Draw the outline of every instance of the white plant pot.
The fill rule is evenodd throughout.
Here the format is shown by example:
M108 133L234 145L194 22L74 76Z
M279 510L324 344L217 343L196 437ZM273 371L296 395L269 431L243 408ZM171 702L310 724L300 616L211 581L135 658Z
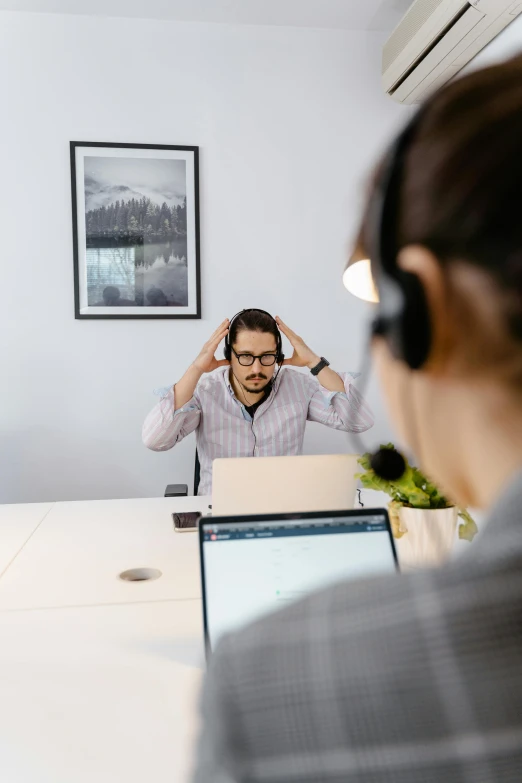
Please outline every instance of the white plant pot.
M454 507L443 509L416 509L402 506L399 510L400 531L405 533L399 538L394 538L401 570L405 571L437 566L448 560L455 544L458 519L458 509Z

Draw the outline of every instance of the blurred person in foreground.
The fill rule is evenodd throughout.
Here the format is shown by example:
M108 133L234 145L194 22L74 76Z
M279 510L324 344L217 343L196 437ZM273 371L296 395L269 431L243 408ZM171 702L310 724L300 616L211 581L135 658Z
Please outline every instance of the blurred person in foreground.
M203 698L203 726L195 778L198 783L265 782L352 783L519 783L522 779L522 57L454 81L423 105L403 156L395 224L388 227L394 242L393 262L397 270L413 274L425 297L431 332L428 355L418 371L396 358L386 337L373 338L373 355L392 416L403 439L414 449L424 469L460 504L489 510L487 527L464 556L436 570L336 585L225 638L211 657ZM369 203L381 187L385 161L378 170ZM371 206L365 218L364 236L372 231Z

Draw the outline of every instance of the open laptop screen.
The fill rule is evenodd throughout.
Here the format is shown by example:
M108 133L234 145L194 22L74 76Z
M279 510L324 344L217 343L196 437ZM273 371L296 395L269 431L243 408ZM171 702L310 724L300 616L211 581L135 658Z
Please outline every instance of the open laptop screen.
M204 616L207 645L213 648L222 635L301 598L310 592L343 580L394 572L398 566L388 518L386 511L372 509L360 511L257 516L208 518L200 522L201 567L203 587Z

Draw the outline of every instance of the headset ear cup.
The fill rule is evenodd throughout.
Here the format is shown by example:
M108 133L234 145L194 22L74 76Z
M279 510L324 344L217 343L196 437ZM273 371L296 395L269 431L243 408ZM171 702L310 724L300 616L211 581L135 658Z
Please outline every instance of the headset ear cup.
M401 312L391 324L389 330L392 352L396 357L402 359L413 370L418 370L427 362L430 353L432 331L428 304L425 292L422 284L417 276L411 273L400 273L399 283L404 297L404 304Z
M283 347L282 336L280 331L278 328L277 350L277 363L281 366L283 363L285 357L283 351Z

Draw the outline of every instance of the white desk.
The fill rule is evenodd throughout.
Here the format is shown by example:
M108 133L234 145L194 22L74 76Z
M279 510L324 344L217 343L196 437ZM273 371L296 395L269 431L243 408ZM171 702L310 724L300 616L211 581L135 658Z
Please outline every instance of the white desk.
M33 503L35 504L5 505L0 505L0 576L4 573L53 506L53 503Z
M0 579L0 783L141 783L145 780L187 783L196 719L196 692L202 676L203 654L197 535L173 533L171 511L207 510L208 499L193 498L79 502L0 507L0 549L5 570ZM164 576L153 582L126 583L117 579L120 571L139 566L159 567ZM364 492L366 506L384 505L387 498Z
M0 507L0 549L5 566L0 581L0 782L5 783L141 783L146 779L187 783L196 723L196 697L204 666L197 536L173 533L172 511L207 510L208 498L191 498L40 504ZM163 571L163 577L153 582L126 583L116 578L119 571L138 566L153 566Z
M173 510L208 512L209 498L186 497L99 501L63 502L54 504L43 521L0 580L0 610L102 605L148 601L193 599L201 597L197 535L190 533L174 533L172 515ZM121 572L136 567L158 568L163 575L155 581L125 582L118 578ZM16 517L11 527L16 527Z
M203 652L200 601L175 601L122 606L11 612L0 612L0 782L7 783L140 783L144 781L168 781L172 783L187 783L196 726L196 698L202 675Z

